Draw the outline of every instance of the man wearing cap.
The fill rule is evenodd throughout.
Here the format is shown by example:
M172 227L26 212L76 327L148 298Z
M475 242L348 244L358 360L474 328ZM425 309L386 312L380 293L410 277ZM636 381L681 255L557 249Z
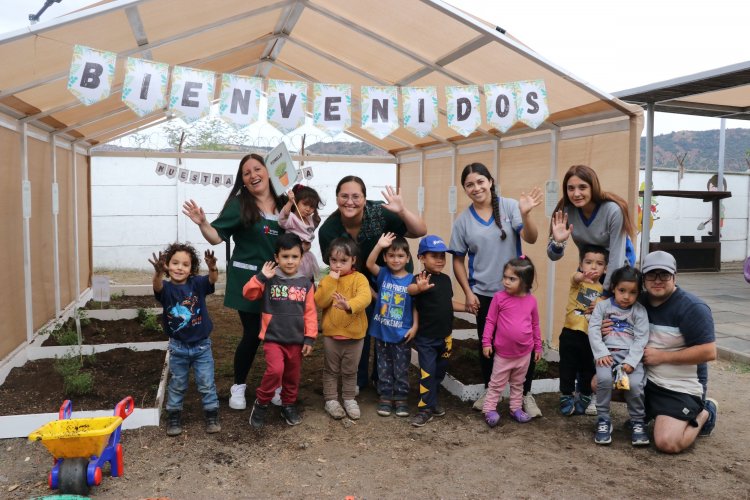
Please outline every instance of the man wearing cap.
M641 300L647 311L650 325L649 340L644 352L643 361L646 368L647 382L645 388L646 411L648 416L655 419L653 434L656 448L665 453L678 453L689 447L696 439L698 435L707 436L713 431L717 416L717 406L714 400L705 398L708 372L707 363L717 358L712 314L709 307L700 299L676 286L676 262L672 255L663 251L656 251L648 254L643 260L641 268L647 293L641 296Z

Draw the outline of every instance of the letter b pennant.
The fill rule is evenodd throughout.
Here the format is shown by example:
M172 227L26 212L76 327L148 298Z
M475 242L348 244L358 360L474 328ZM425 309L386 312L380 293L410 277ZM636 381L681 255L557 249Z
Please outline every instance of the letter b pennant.
M96 50L84 46L76 45L73 52L73 58L70 70L67 88L85 105L91 105L110 96L117 55L115 53Z

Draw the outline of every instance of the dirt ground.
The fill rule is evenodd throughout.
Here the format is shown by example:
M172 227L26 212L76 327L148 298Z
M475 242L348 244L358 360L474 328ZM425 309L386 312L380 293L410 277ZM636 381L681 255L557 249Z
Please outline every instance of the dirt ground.
M166 437L163 425L123 432L125 475L120 478L106 478L90 493L97 498L258 498L281 497L308 498L496 498L500 497L545 498L661 497L750 498L750 438L745 417L750 413L750 366L719 361L710 366L709 394L720 403L717 429L710 438L700 438L695 446L677 457L661 454L652 447L634 449L621 425L627 417L623 403L612 404L615 427L612 446L603 447L593 444L594 416L562 417L556 410L559 394L547 394L536 397L545 416L525 425L507 419L507 402L500 405L503 417L499 426L491 430L469 404L441 393L447 414L418 429L410 426L405 418L378 416L375 411L376 392L368 387L359 397L363 417L358 421L330 419L323 410L321 378L322 350L316 343L316 353L304 361L300 397L303 424L289 428L273 410L262 432L255 432L248 424L250 410L234 411L226 406L232 379L232 353L241 333L236 313L220 306L215 298L208 305L215 323L214 350L223 431L212 436L204 433L199 398L192 385L185 401L185 432L177 438ZM28 498L49 494L46 478L53 461L42 445L21 439L0 440L0 498ZM262 375L264 363L260 351L248 381L248 399ZM412 370L412 410L417 400L416 370Z

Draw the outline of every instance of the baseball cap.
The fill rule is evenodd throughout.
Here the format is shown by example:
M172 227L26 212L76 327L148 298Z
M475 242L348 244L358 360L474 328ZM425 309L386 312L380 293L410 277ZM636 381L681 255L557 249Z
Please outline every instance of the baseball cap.
M427 252L448 252L449 250L443 240L439 237L435 235L427 235L420 240L418 251L418 255L421 255Z
M642 263L642 268L641 270L644 274L654 270L666 270L672 274L676 274L676 263L675 259L671 254L664 251L655 251L646 255Z

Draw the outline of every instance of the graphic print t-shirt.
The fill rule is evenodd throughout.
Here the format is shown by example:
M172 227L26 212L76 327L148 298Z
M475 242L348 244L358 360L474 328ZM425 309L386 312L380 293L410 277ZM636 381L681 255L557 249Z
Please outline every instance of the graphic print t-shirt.
M207 311L205 299L206 295L214 293L215 287L206 276L192 276L183 284L178 285L166 280L163 281L163 287L161 292L154 292L155 298L163 305L163 325L166 333L171 337L186 343L195 343L208 337L212 330L212 323Z
M411 328L413 323L412 312L412 299L406 290L414 277L410 274L398 278L393 276L390 270L386 267L381 267L380 272L377 277L377 298L374 313L368 329L370 335L385 342L397 343L402 341L407 331Z

